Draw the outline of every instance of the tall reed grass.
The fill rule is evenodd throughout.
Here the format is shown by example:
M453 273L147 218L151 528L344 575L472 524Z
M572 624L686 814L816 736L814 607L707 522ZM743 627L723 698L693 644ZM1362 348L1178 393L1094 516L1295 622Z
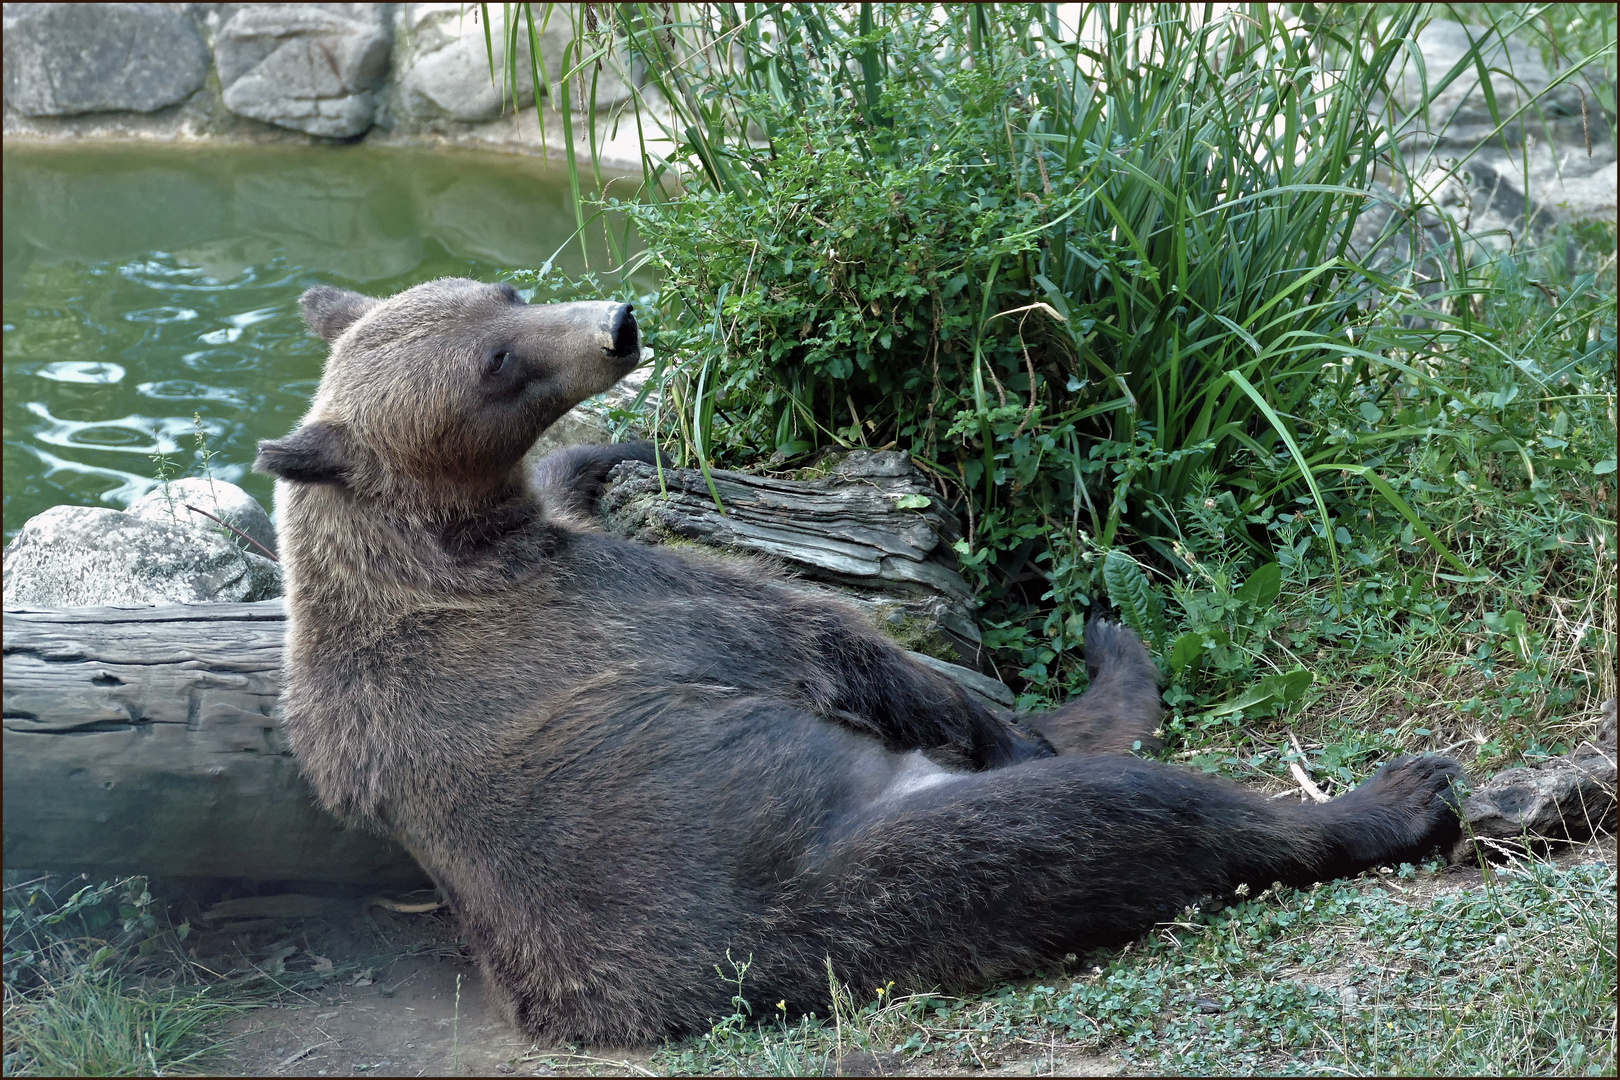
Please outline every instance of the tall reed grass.
M631 274L651 266L660 280L647 321L667 379L668 433L696 463L770 460L789 467L830 446L901 447L935 474L969 522L961 560L1016 623L1039 614L1049 648L1063 654L1076 644L1075 615L1106 589L1103 554L1125 545L1168 573L1186 575L1191 503L1230 495L1240 524L1229 537L1252 567L1274 561L1278 513L1303 518L1338 579L1345 526L1373 498L1427 549L1434 569L1468 581L1491 573L1453 550L1385 470L1388 452L1429 436L1423 423L1384 424L1348 450L1323 416L1352 416L1413 394L1486 412L1447 371L1458 349L1492 349L1501 329L1474 315L1493 280L1457 223L1432 204L1424 125L1445 125L1428 107L1459 79L1484 70L1492 41L1544 23L1530 7L1483 10L1491 28L1446 71L1424 71L1413 39L1434 13L1427 4L1283 9L1265 5L621 5L580 15L565 100L584 100L600 63L646 75L621 117L641 134L643 188L634 200L614 203L646 248L601 287L631 293ZM1613 33L1589 55L1565 57L1554 85L1613 60ZM1487 96L1498 134L1535 116L1538 99L1512 106ZM1416 68L1421 91L1406 112L1392 86Z

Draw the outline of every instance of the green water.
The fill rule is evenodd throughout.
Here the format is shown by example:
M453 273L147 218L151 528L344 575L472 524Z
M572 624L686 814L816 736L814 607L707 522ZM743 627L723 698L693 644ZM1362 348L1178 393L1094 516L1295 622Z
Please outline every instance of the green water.
M4 156L4 532L8 540L30 516L59 503L124 507L155 484L154 454L167 454L185 474L201 475L195 436L199 414L215 476L240 484L269 507L270 479L249 471L257 440L287 433L303 413L320 376L325 345L305 333L295 303L302 290L323 282L382 295L447 274L498 280L507 269L540 267L568 242L576 224L565 175L542 162L478 154L321 147L187 150L182 148L6 149ZM577 272L584 263L576 241L557 260L558 267ZM591 265L608 265L599 231Z

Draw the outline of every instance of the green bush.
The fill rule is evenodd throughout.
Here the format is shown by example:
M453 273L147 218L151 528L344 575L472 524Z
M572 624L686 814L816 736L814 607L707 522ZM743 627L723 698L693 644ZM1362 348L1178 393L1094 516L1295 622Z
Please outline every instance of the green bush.
M1546 562L1527 535L1552 515L1593 554L1590 513L1572 506L1569 489L1605 476L1603 394L1613 392L1612 277L1539 276L1561 299L1529 313L1521 258L1492 265L1445 227L1433 231L1422 257L1375 274L1358 264L1350 233L1375 201L1394 208L1374 248L1427 211L1406 180L1429 164L1404 158L1395 119L1374 108L1428 8L1302 9L1298 30L1261 5L1210 18L1182 5L1084 5L1081 42L1042 5L696 6L679 22L664 8L629 4L614 10L615 29L673 111L668 156L647 158L647 185L636 201L603 204L624 213L647 248L612 288L632 292L629 274L646 265L659 274L645 326L665 369L665 434L697 465L805 465L826 448L861 445L905 448L946 490L968 526L958 557L984 602L986 640L1029 704L1067 694L1085 680L1077 654L1085 614L1104 598L1147 634L1185 699L1237 720L1299 698L1297 663L1271 664L1269 692L1226 713L1284 620L1279 608L1331 582L1314 634L1352 615L1376 566L1379 591L1420 607L1434 587L1502 585L1497 540L1433 510L1477 493L1480 471L1504 470L1504 500L1539 499L1516 533L1517 578ZM1540 16L1516 9L1491 15L1511 34ZM1428 76L1434 96L1473 62ZM1542 431L1542 404L1566 417Z

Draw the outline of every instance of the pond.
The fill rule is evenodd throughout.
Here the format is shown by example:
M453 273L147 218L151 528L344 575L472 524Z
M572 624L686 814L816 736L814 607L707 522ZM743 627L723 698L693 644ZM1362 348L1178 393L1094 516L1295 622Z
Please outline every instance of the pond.
M539 267L560 251L559 269L583 270L566 173L539 160L459 152L387 150L363 147L259 148L7 148L4 154L4 533L8 541L29 517L60 503L124 507L156 483L158 454L173 460L177 474L202 475L196 435L204 432L210 474L240 484L269 508L272 480L249 471L257 440L286 434L304 413L321 372L325 345L305 332L295 301L303 290L321 282L384 295L445 274L497 280L508 270ZM594 269L610 265L599 229L589 255Z

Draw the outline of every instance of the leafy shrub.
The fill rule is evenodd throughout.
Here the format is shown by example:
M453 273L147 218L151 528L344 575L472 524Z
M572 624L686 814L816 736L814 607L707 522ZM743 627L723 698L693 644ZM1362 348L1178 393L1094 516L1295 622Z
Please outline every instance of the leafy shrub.
M1480 490L1468 460L1522 482L1510 459L1560 461L1529 479L1515 545L1525 569L1568 556L1591 515L1573 508L1557 482L1604 476L1602 394L1612 392L1613 320L1600 301L1613 287L1589 278L1533 317L1498 306L1524 300L1522 256L1487 265L1452 232L1415 263L1372 274L1357 259L1424 211L1392 117L1373 109L1426 8L1303 9L1297 25L1258 5L1206 22L1183 5L1082 6L1080 40L1044 7L884 5L662 8L629 4L614 10L615 30L674 114L638 113L644 134L669 137L636 202L615 202L648 247L611 288L626 296L641 265L659 272L645 324L666 378L664 430L695 463L801 465L825 448L860 445L906 448L949 492L968 525L958 558L984 600L985 641L1028 705L1065 695L1085 681L1078 654L1085 614L1103 599L1142 626L1188 703L1230 703L1285 619L1270 603L1296 602L1326 577L1335 591L1307 632L1343 636L1333 625L1368 600L1434 607L1413 573L1465 589L1500 585L1495 539L1435 508ZM1223 716L1234 721L1297 700L1304 688L1292 665L1272 666L1270 692ZM1352 249L1351 231L1374 199L1395 204L1383 237ZM1504 35L1530 23L1533 10L1492 13ZM1531 537L1547 514L1563 517L1557 545ZM1556 399L1565 419L1541 423L1539 403ZM1430 77L1436 95L1472 61ZM1372 182L1393 169L1400 197Z

